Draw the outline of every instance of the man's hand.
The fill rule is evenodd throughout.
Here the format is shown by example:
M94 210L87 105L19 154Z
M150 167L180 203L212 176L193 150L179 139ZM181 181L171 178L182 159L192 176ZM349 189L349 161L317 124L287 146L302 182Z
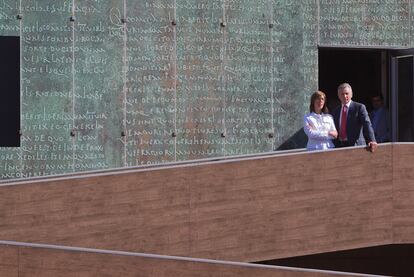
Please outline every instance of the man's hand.
M368 149L370 152L374 152L378 146L378 144L376 142L372 141L373 142L369 142L368 145Z

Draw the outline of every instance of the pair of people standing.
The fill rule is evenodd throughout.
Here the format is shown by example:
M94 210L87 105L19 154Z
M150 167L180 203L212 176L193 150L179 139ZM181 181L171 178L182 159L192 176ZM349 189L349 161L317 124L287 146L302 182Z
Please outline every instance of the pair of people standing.
M371 123L365 105L351 100L352 98L352 88L348 83L344 83L338 86L338 97L341 103L330 115L326 105L326 95L320 91L315 92L311 97L310 109L310 113L304 116L304 130L308 138L307 150L316 150L359 145L367 145L371 152L375 151L377 145Z

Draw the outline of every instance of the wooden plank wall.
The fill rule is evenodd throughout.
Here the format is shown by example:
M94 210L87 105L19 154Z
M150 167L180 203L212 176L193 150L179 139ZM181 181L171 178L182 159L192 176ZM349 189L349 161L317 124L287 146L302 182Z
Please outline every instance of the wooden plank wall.
M259 261L271 256L283 257L344 249L354 248L391 242L392 175L390 170L383 170L391 167L391 152L381 148L375 156L359 148L354 150L296 155L221 165L204 166L197 171L192 185L191 200L191 230L192 256L223 258L234 260ZM229 179L224 182L210 182L207 186L204 180L214 177L211 172Z
M394 189L393 193L394 197L393 206L393 239L394 243L414 243L414 145L406 144L401 144L399 145L394 145L393 150L393 181L394 179L393 185Z
M284 156L276 155L238 161L223 161L146 171L133 171L123 174L77 178L66 180L46 180L42 182L0 186L0 240L31 242L115 250L239 261L257 261L392 243L393 239L393 198L393 179L397 173L393 170L393 145L382 145L374 155L361 148L288 155ZM414 221L409 214L410 206L400 211Z
M0 245L0 276L17 277L18 277L18 266L19 268L18 259L18 248L5 245Z
M193 261L191 260L168 258L145 257L137 255L126 255L90 252L88 251L73 251L67 250L36 247L30 247L0 244L0 276L15 277L13 276L26 277L38 276L47 277L89 277L96 276L103 277L108 276L112 277L116 276L129 277L191 277L195 276L204 277L220 276L231 277L249 277L253 276L274 277L312 277L341 276L341 273L294 269L286 269L275 267L258 266L238 264L230 264L223 262Z

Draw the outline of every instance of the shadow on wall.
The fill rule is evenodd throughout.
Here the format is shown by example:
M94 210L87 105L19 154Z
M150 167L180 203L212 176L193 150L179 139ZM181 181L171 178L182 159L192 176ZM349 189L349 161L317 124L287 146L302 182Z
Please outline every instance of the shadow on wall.
M293 135L289 138L276 149L277 150L286 150L302 148L306 148L307 141L308 139L302 127L300 130L299 130Z
M283 266L309 268L323 270L329 270L349 272L353 272L363 274L371 274L393 276L414 276L414 270L412 263L414 256L414 244L395 244L391 245L384 245L362 248L339 251L316 254L296 257L285 258L268 261L256 262L260 264Z

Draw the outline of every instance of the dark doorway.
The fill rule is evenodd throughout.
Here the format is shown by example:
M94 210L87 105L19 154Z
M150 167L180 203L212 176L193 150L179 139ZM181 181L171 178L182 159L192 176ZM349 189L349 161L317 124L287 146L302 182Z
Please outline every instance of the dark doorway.
M376 49L356 49L332 48L327 47L323 48L319 48L319 89L323 91L327 94L328 102L328 108L331 110L339 104L337 96L337 89L338 85L345 82L351 84L353 91L353 100L365 104L368 110L371 110L371 98L376 95L381 94L387 104L387 77L386 50Z
M0 125L2 129L0 140L0 147L20 147L20 133L19 135L20 127L20 41L19 37L7 36L0 36L0 74L1 78L0 87L0 93L1 97L0 106Z
M389 138L387 141L404 142L414 142L414 49L371 49L324 47L320 47L318 60L319 64L319 89L323 91L327 94L328 102L328 108L331 110L340 104L337 98L337 89L338 85L345 82L351 84L353 91L353 100L365 104L369 113L372 109L371 101L373 96L381 95L385 106Z
M392 125L394 126L392 134L393 141L408 142L414 142L414 111L413 113L414 105L414 49L403 49L398 50L389 51L390 61L390 72L392 104Z
M375 274L391 276L414 276L414 269L413 265L414 257L414 244L396 244L355 249L342 251L323 253L319 254L287 258L267 261L257 262L263 264L294 267L310 268L314 269L338 271L369 274Z

